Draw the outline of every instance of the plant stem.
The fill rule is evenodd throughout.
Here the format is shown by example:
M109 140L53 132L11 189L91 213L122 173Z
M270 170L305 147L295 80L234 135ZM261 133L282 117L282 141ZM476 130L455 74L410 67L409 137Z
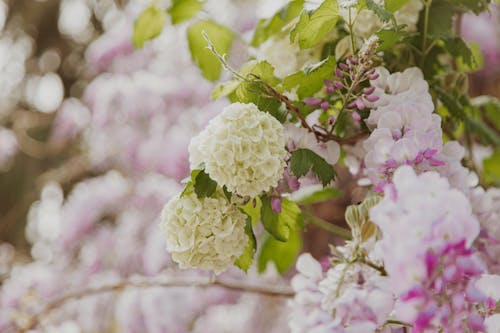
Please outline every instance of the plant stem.
M427 48L427 37L428 29L429 17L430 9L432 2L432 0L424 0L425 11L424 16L424 29L422 35L422 45L421 52L422 50L421 66L419 66L423 69L425 62L426 56L429 50Z
M349 22L348 26L349 28L349 32L351 44L351 52L354 57L355 53L355 42L353 32L353 24L351 16L351 7L349 7L348 12L349 17Z
M352 239L352 237L351 232L347 229L340 227L322 219L308 212L303 212L303 213L305 217L308 221L309 222L323 229L343 238L344 239L348 240Z

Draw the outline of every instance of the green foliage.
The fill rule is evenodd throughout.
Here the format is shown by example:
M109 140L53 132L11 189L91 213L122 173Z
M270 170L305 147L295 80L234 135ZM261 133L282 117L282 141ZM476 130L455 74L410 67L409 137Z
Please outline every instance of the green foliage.
M210 197L214 194L217 188L217 183L211 179L207 173L202 169L197 169L191 171L190 177L188 178L187 183L184 190L181 195L181 196L189 192L194 190L198 198Z
M295 198L294 196L294 201L301 205L305 205L318 203L326 201L331 199L340 197L342 194L342 192L335 188L331 187L326 187L305 195Z
M252 228L252 224L251 217L248 217L247 222L245 226L245 232L248 238L248 244L245 248L242 254L234 263L234 264L246 273L250 267L253 261L254 256L256 249L257 242Z
M162 10L155 6L151 6L144 10L134 22L134 29L132 37L132 41L135 48L142 48L145 42L154 38L158 36L162 32L165 21L166 15Z
M212 98L219 98L227 95L232 102L253 103L261 110L269 113L279 121L283 123L286 119L287 111L276 97L270 96L267 90L266 85L273 87L277 86L281 81L274 76L274 67L266 61L250 61L241 68L240 75L247 80L238 79L238 78L217 86L212 94Z
M444 39L446 49L454 58L459 60L466 66L472 70L476 70L478 67L478 63L476 60L472 51L462 38L458 37L450 37Z
M323 186L327 185L335 178L335 173L332 166L329 164L321 157L312 151L308 149L298 149L291 153L290 164L291 170L294 175L298 178L306 175L310 171L322 182Z
M203 20L195 23L189 27L187 31L189 47L192 57L201 70L204 77L211 81L216 81L220 77L222 66L219 60L207 47L207 42L201 33L205 32L212 43L215 49L218 53L223 55L229 52L234 39L234 33L224 26L210 20Z
M181 23L190 19L203 7L204 3L198 0L173 0L171 7L167 11L170 15L173 24L177 24Z
M393 13L389 11L384 8L384 7L379 5L372 0L365 0L366 2L366 7L372 11L384 22L389 22L389 21L394 19Z
M283 81L283 86L285 90L290 91L297 86L297 94L300 99L313 95L323 87L324 80L331 77L336 65L335 57L328 57L319 63L297 72L286 77Z
M471 11L477 14L488 9L489 0L448 0L451 4L455 5L457 9L464 11Z
M433 1L429 11L428 26L428 35L435 37L447 37L452 35L453 22L454 10L454 6L447 1L440 0L442 1ZM421 17L419 21L423 26L424 21L423 16L425 11L421 11ZM423 31L422 27L418 30Z
M385 9L390 12L393 13L398 10L407 3L408 3L409 0L385 0Z
M283 273L292 267L302 247L302 241L300 233L298 230L293 230L290 234L288 241L284 242L276 240L271 236L267 236L263 243L258 259L258 269L259 273L263 273L266 269L269 262L273 262L280 273Z
M483 161L483 171L484 181L489 184L496 186L500 186L500 150L498 146L493 155Z
M257 47L265 41L271 36L275 34L280 32L283 28L286 25L293 19L299 15L301 11L303 6L304 0L294 0L289 3L285 6L273 16L270 18L260 20L254 33L251 45Z
M333 30L339 17L338 10L338 5L336 0L325 0L316 11L310 14L304 11L302 13L299 20L292 30L290 35L291 43L298 39L299 48L304 49L313 47L324 41L324 37Z
M256 197L248 202L248 203L240 207L241 212L242 211L251 218L251 221L254 226L261 218L261 212L262 202L260 198Z
M379 37L380 43L377 49L379 51L386 51L391 50L394 46L407 40L407 38L414 34L406 31L400 30L385 29L378 32L375 34Z
M265 229L276 239L279 241L284 242L288 241L290 235L293 230L299 230L303 224L303 219L300 208L296 203L286 198L282 198L281 213L274 212L271 205L271 197L267 196L262 196L261 219Z
M351 205L347 207L345 214L345 219L351 230L354 240L360 243L366 242L369 239L376 233L377 229L376 225L370 221L369 214L370 209L377 204L381 200L381 196L368 196L362 203L358 205Z

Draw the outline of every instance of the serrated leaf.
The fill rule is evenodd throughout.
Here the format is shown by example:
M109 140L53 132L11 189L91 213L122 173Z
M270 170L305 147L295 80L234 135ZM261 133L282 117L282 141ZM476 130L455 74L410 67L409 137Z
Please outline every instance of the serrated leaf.
M292 1L286 5L274 15L269 18L259 20L258 24L253 36L251 44L252 46L257 47L265 41L271 36L275 34L280 32L291 20L295 18L299 15L301 11L303 6L304 0L296 0Z
M333 0L325 0L316 11L311 14L304 11L302 13L299 20L291 31L290 38L291 42L298 40L299 47L302 49L310 48L315 46L324 41L324 37L333 30L339 18L337 1Z
M258 269L259 273L263 273L266 269L269 262L273 262L280 273L284 273L293 266L300 251L302 246L302 239L299 231L295 230L290 233L289 241L283 242L279 241L270 236L267 237L264 242L260 251L258 259Z
M198 198L210 197L215 192L217 187L217 183L209 177L209 176L204 170L200 170L200 172L196 175L195 180L193 186L194 186L194 190Z
M267 61L252 61L248 63L241 69L240 74L250 79L250 82L241 82L234 91L234 100L244 103L253 103L261 110L269 113L282 123L284 121L286 116L280 108L281 102L275 98L267 97L267 93L263 82L271 86L275 86L278 85L279 81L274 75L274 67Z
M292 173L298 178L306 175L310 171L322 182L323 186L327 185L335 178L335 173L332 166L325 161L322 157L318 155L314 152L308 149L298 149L293 151L290 158L290 165Z
M188 28L187 32L189 47L192 58L201 70L204 77L211 81L216 81L220 77L222 66L219 60L207 47L207 42L201 33L205 32L212 43L217 53L223 55L229 53L232 44L234 39L234 33L228 28L210 20L202 20L193 24Z
M393 14L382 6L379 5L372 0L365 0L367 8L374 12L383 22L389 22L392 18L393 20Z
M393 13L400 9L407 3L410 1L408 0L385 0L385 9L390 12Z
M271 199L268 195L261 198L262 203L261 212L261 220L265 229L275 238L280 241L285 242L289 239L290 233L292 230L296 230L302 228L303 221L300 208L296 203L286 198L282 198L281 213L274 212L271 205Z
M471 50L462 38L458 37L450 37L444 39L446 49L453 57L458 59L462 61L471 71L478 69L478 64Z
M251 217L248 217L247 222L245 226L245 233L248 238L248 243L244 250L242 254L234 263L234 264L246 273L250 267L253 261L254 256L256 249L256 245L257 243L252 227Z
M402 30L395 31L397 30L381 30L375 34L379 37L380 43L376 51L386 51L392 49L396 45L402 42L407 38L413 34Z
M204 3L198 0L173 0L171 7L167 11L170 15L173 24L177 24L181 23L190 19L203 7Z
M288 91L290 91L297 87L297 94L300 99L311 96L322 88L324 83L324 80L331 77L336 65L335 57L328 57L319 63L304 69L288 76L283 80L283 88Z
M435 38L443 37L447 37L452 35L454 8L454 6L446 1L433 1L430 8L429 12L428 23L428 35ZM423 16L425 11L423 9L421 12L421 17L419 21L420 27L419 31L423 31L423 27L424 21Z
M132 41L135 48L142 48L145 42L152 39L156 37L160 34L163 29L164 24L166 16L164 12L159 8L155 6L151 6L144 10L134 22L134 29L132 37Z

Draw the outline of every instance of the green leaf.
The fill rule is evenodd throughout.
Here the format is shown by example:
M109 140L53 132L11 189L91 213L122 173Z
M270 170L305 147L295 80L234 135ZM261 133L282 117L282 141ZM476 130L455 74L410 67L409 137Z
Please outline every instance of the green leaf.
M164 24L166 16L162 10L155 6L151 6L144 10L134 22L134 29L132 37L132 41L135 48L142 48L145 42L152 39L156 37L160 34L163 29Z
M303 191L295 192L291 199L301 205L306 205L318 203L326 201L331 199L340 197L342 194L342 192L335 188L331 187L322 188L312 187L313 191L306 193L299 193Z
M405 5L410 0L385 0L385 9L390 12L393 13L395 12Z
M450 37L444 39L446 49L453 57L459 59L469 70L474 71L478 68L478 64L471 50L462 38L458 37Z
M212 43L217 53L223 55L229 52L234 39L234 33L224 26L210 20L202 20L190 26L187 31L189 47L192 57L201 70L204 77L211 81L215 81L220 77L222 66L219 60L207 47L207 42L203 37L202 32L205 32Z
M190 176L185 179L182 180L181 183L185 183L186 184L184 189L181 193L181 197L186 194L191 192L194 188L195 179L202 170L203 169L196 169L191 171Z
M384 8L384 7L379 5L372 0L365 0L367 8L374 12L383 22L388 22L392 19L394 18L392 13Z
M500 136L496 131L485 124L482 120L473 118L469 116L466 120L466 126L468 126L470 130L478 135L481 140L485 143L494 145L496 147L500 147Z
M484 179L487 183L492 184L496 186L500 186L500 149L496 149L493 155L484 160L483 161L483 175Z
M447 0L449 1L463 11L471 11L475 13L475 14L479 14L479 13L487 10L488 8L489 0Z
M261 212L262 202L260 198L261 197L256 197L243 206L240 207L240 210L244 212L245 214L251 218L251 221L254 226L261 218Z
M446 1L433 1L429 11L428 26L428 35L436 38L441 37L447 37L452 35L453 22L454 10L454 6ZM422 26L424 21L423 16L425 11L421 10L421 16L419 22L421 25L419 31L424 31Z
M258 259L258 269L259 273L263 273L266 269L269 262L273 262L280 273L284 273L293 266L300 251L302 246L302 239L299 231L294 230L290 235L288 241L284 242L279 241L270 236L267 237L264 242L260 251Z
M271 198L268 196L262 196L261 219L265 229L275 238L280 241L285 242L289 239L291 231L302 228L303 220L300 208L296 203L286 198L282 198L281 213L274 212L271 205Z
M290 36L291 42L293 42L297 39L300 48L304 49L313 47L324 41L324 37L333 30L339 18L338 9L338 5L336 0L325 0L316 11L311 14L303 11L298 22L296 24L292 30Z
M248 238L248 243L243 252L241 256L236 260L234 264L241 269L242 269L246 274L253 261L254 256L256 249L256 239L252 227L251 217L248 217L247 222L245 226L245 232Z
M298 178L306 175L310 170L322 182L323 186L327 185L335 178L335 173L332 166L329 164L321 157L312 151L308 149L298 149L291 153L290 164L292 173Z
M284 122L286 115L286 110L281 109L281 102L275 98L266 96L268 95L265 90L265 86L263 82L271 86L277 86L280 81L274 75L274 67L266 61L251 61L244 66L240 71L241 75L250 79L250 82L241 81L234 91L234 94L232 100L244 103L253 103L262 111L268 112L278 120Z
M198 198L210 197L215 192L217 187L217 183L209 177L209 176L204 170L200 170L200 172L196 175L194 183L194 190Z
M413 34L406 31L400 30L381 30L375 34L379 37L380 43L376 51L385 51L390 50L396 45L402 42L407 38Z
M328 57L319 63L304 69L288 76L283 80L283 86L285 90L290 91L297 87L297 94L300 99L313 95L323 87L324 80L331 77L336 65L335 57Z
M213 91L211 95L211 98L215 100L222 97L227 96L233 92L240 86L241 82L242 81L236 80L231 80L227 82L222 84L217 85L215 89Z
M299 15L301 11L303 6L304 0L296 0L291 2L285 6L273 16L271 18L263 19L259 20L256 30L255 30L251 44L252 46L257 47L265 41L271 36L281 31L285 25L289 23L293 19Z
M194 0L173 0L171 7L167 11L170 15L173 24L177 24L181 23L190 19L202 8L204 3L202 1Z

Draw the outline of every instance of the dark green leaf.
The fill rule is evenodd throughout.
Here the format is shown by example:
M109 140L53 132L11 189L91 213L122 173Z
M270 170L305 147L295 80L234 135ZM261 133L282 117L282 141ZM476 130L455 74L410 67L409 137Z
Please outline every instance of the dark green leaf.
M215 81L220 77L222 66L219 60L207 47L207 42L203 37L202 32L205 32L212 43L216 51L222 55L229 53L234 37L234 33L224 26L210 20L202 20L190 26L187 31L189 47L192 57L201 70L204 77L211 81Z
M323 186L327 185L335 178L335 173L332 166L329 164L321 157L312 151L308 149L298 149L291 153L290 164L291 170L294 175L299 178L306 175L310 171L322 182Z
M339 17L338 10L338 5L336 0L325 0L316 11L311 14L304 11L302 13L299 20L294 27L290 35L290 38L293 43L297 38L300 48L304 49L313 47L324 41L324 37L334 28Z
M245 226L245 232L248 238L248 243L244 250L243 254L236 260L234 264L241 269L246 273L251 265L252 264L256 248L256 239L252 227L251 217L248 217L247 222Z
M478 64L471 50L462 38L458 37L450 37L444 39L446 49L454 58L459 59L471 70L475 70L478 68Z
M489 0L447 0L449 1L463 11L471 11L477 14L488 9Z
M396 45L404 41L408 37L412 35L411 33L401 30L395 31L397 30L382 30L376 33L379 38L380 43L377 49L379 51L385 51L390 50Z
M453 26L454 6L446 1L433 1L429 11L428 26L428 34L434 38L451 36ZM423 25L424 19L423 20L424 10L421 11L421 17L419 21L421 25ZM421 26L419 31L423 31L423 27Z
M166 16L162 10L155 6L151 6L142 12L139 17L135 20L134 25L134 29L132 37L132 41L135 48L141 48L145 42L152 39L156 37L160 34L163 29L164 24Z
M302 244L301 236L299 231L294 230L290 234L288 241L284 242L279 241L270 236L266 238L260 251L258 259L258 269L259 273L263 273L266 269L269 262L273 262L280 273L284 273L294 264L297 257L300 252Z
M196 195L197 193L198 198L210 197L215 191L217 187L217 183L209 177L209 175L203 170L201 170L196 176L194 184L194 188Z
M181 23L190 19L203 7L203 2L198 0L174 0L171 6L168 11L171 17L172 23L175 24Z

